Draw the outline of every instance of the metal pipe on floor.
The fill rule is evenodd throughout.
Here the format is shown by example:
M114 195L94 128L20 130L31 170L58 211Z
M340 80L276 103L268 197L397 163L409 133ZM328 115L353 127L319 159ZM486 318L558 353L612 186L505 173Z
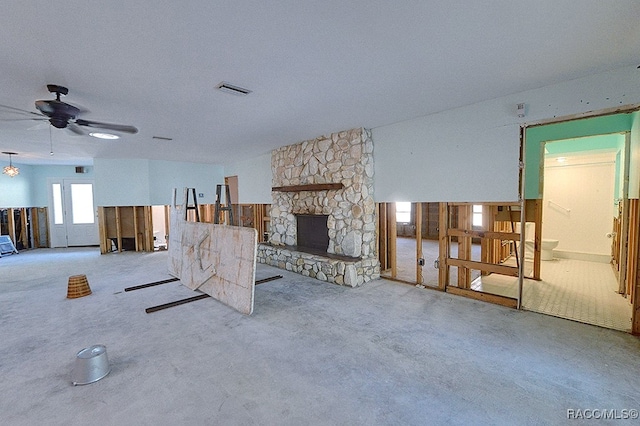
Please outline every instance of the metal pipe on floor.
M172 307L177 306L199 300L210 297L210 295L206 294L202 294L197 296L196 296L179 300L172 302L147 308L145 310L146 313L150 313L165 309ZM274 276L254 281L256 286L260 284L282 278L284 277L281 275L276 275ZM157 284L151 283L153 285Z
M169 279L163 280L155 282L145 284L136 286L129 287L124 289L125 292L146 288L163 284L171 282L179 281L179 278L171 278Z

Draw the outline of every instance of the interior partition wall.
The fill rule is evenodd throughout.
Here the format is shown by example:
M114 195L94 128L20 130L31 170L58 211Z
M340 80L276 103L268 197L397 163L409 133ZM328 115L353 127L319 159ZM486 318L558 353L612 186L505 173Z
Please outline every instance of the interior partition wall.
M411 203L411 218L409 223L397 222L396 203L379 203L379 258L381 265L381 275L386 278L426 288L430 288L517 308L520 298L519 271L521 260L520 240L521 236L519 230L522 210L519 202L451 203L418 203ZM437 239L429 240L423 238L425 226L423 218L427 204L435 204L438 213L436 219ZM409 236L404 231L399 238L398 223L413 230L414 234ZM425 254L436 250L437 256L432 260Z

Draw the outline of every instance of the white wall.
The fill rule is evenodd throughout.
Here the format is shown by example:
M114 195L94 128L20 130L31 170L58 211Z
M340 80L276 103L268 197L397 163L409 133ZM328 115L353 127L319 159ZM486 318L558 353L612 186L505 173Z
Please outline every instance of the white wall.
M257 157L230 164L224 166L224 176L238 176L238 195L240 204L272 204L271 192L272 182L271 159L271 152Z
M523 120L534 122L546 119L631 104L640 103L640 87L637 68L633 66L544 87L398 123L372 129L375 153L375 198L377 202L404 201L517 201L518 192L519 126ZM516 103L526 102L526 117L520 120L516 115ZM640 165L638 159L639 141L636 146L636 165Z
M48 196L48 178L75 179L94 179L93 166L85 166L86 173L79 174L75 172L75 166L47 165L32 166L33 171L32 176L31 187L33 207L41 207L48 206L49 199Z
M184 187L195 188L198 194L202 193L203 197L198 199L198 204L211 204L215 203L216 184L224 184L223 166L194 163L163 161L149 161L149 188L150 204L155 205L167 205L171 203L172 189L178 188L178 202L181 202Z
M222 167L215 165L180 162L144 160L102 159L96 158L94 163L96 206L166 205L171 203L172 188L177 188L180 203L184 187L195 187L198 193L203 193L205 197L197 199L199 204L215 203L215 185L224 183Z
M149 178L149 160L127 159L104 159L96 158L94 161L94 171L95 181L94 196L96 206L125 206L150 205Z
M612 240L605 235L612 231L615 175L615 153L583 155L578 158L570 157L566 165L560 165L553 159L548 159L545 164L544 177L543 214L542 239L559 239L558 250L579 253L610 255Z

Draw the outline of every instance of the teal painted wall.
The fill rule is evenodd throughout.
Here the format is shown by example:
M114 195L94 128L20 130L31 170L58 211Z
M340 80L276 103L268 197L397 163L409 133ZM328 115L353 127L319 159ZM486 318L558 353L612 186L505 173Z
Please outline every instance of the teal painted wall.
M31 193L33 168L32 166L17 164L14 161L14 165L19 168L19 174L12 178L6 175L0 173L0 208L11 208L30 207L33 205ZM3 159L0 163L0 169L9 163Z
M630 160L629 187L629 198L637 199L640 198L640 110L633 113L632 127L630 134L630 142L631 147Z
M544 159L543 142L567 139L572 139L590 136L630 131L634 120L634 113L619 114L571 121L540 126L526 128L525 167L525 199L532 199L542 198L540 183L540 167Z

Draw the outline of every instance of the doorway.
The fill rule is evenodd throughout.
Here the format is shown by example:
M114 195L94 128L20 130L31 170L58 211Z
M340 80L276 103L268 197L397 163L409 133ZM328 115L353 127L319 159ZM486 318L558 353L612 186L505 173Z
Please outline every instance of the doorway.
M49 216L49 223L52 248L62 247L99 245L99 237L97 217L94 201L93 180L79 179L48 179L49 192L49 208L51 212Z
M615 226L616 221L627 223L627 218L617 217L628 196L628 150L628 133L615 133L570 139L547 141L543 144L543 162L540 171L543 184L541 208L543 213L541 223L528 223L525 232L526 241L525 262L530 263L533 257L533 242L535 231L533 227L540 226L540 281L527 281L524 288L523 305L525 309L627 332L631 330L632 305L624 292L618 291L625 274L617 274L613 263L615 247L614 236L618 236L626 241L626 235L616 235Z

